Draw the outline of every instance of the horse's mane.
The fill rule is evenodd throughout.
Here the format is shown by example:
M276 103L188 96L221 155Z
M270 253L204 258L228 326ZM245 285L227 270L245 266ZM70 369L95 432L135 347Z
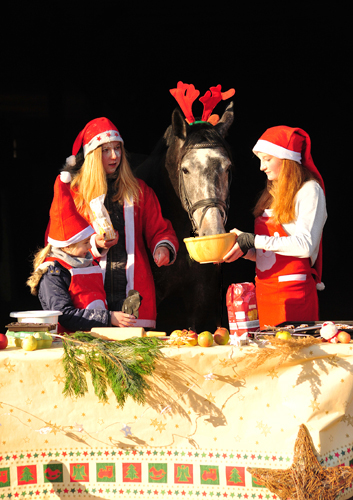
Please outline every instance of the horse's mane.
M164 134L159 140L151 153L146 160L134 169L134 174L138 177L144 180L153 187L160 175L161 168L164 164L166 151L172 143L174 136L171 124L166 130ZM218 132L216 127L205 123L201 123L190 126L189 131L184 144L175 159L177 163L190 148L197 148L199 144L205 145L208 144L212 147L224 148L230 159L232 159L232 155L230 146Z
M155 147L149 156L141 163L137 166L133 170L135 176L144 180L148 183L153 184L160 171L162 165L162 161L167 149L167 145L166 141L165 136L162 136L157 143Z
M212 147L221 147L225 149L229 157L232 158L231 150L229 145L219 133L215 127L211 125L201 123L201 124L192 125L192 129L188 135L182 149L185 153L188 149L197 147L199 144L204 145L208 144Z
M149 162L155 162L157 158L163 157L167 149L167 147L166 132L159 140L156 145L154 149L152 151L150 155L144 163ZM170 128L172 127L168 127L167 132Z

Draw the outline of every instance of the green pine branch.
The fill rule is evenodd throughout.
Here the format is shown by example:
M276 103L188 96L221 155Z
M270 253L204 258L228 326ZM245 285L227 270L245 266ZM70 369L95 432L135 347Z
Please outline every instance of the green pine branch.
M100 401L108 401L107 390L111 388L119 405L123 407L129 396L140 405L145 403L145 391L150 388L144 377L153 373L155 362L162 354L160 350L166 344L157 338L137 337L121 341L109 341L97 338L88 333L82 332L77 332L71 336L66 335L62 336L64 350L63 363L66 378L63 392L65 396L83 397L88 390L86 372L90 373L94 391Z

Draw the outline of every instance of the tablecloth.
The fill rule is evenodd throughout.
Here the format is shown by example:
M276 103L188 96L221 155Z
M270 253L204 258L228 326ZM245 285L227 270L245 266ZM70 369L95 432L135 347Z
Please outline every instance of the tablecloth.
M122 409L111 392L108 403L99 402L89 381L88 395L77 399L64 397L62 393L65 377L62 362L63 349L60 344L48 349L28 352L14 346L0 351L0 498L87 499L197 498L276 499L275 495L262 486L246 471L246 467L288 468L292 462L294 445L300 424L305 424L312 438L314 450L323 466L351 465L353 461L353 344L331 344L325 343L304 348L280 364L276 356L266 360L257 367L254 361L263 347L259 346L168 347L163 349L163 358L157 362L153 376L147 378L151 388L147 394L147 403L142 406L129 399ZM340 494L342 499L352 497L352 487Z

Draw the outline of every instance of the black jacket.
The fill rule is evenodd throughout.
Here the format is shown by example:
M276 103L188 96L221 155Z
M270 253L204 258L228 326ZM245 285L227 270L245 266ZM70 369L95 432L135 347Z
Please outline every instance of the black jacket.
M39 283L38 297L44 310L56 310L63 313L59 318L59 322L62 327L72 331L88 331L95 327L102 327L111 326L110 311L103 309L75 309L69 293L71 278L71 273L57 261L53 261L41 279Z

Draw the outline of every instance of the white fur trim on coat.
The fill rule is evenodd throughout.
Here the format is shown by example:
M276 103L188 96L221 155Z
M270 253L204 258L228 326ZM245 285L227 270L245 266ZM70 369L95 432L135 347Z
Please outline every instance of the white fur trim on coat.
M70 183L72 178L70 172L66 171L62 171L60 174L60 179L64 184Z
M124 204L125 232L126 244L127 261L126 266L126 275L127 279L126 296L130 290L134 289L134 282L135 260L135 232L134 209L134 204L132 199L129 204L125 199Z

